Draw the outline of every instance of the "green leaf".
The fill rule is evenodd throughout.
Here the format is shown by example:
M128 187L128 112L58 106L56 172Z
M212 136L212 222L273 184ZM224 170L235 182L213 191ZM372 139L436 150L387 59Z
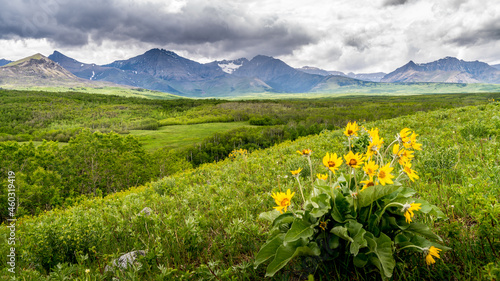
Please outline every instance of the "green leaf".
M351 242L355 241L350 237L348 233L348 229L346 227L342 226L336 226L331 229L330 232L336 235L341 238L350 242Z
M285 214L281 214L274 219L273 223L273 227L280 226L278 225L292 223L294 220L295 219L293 213L283 213Z
M377 200L385 196L390 194L400 188L400 184L395 184L391 185L388 185L384 186L378 185L370 187L358 193L358 202L360 208L368 206Z
M314 233L314 229L310 226L312 225L304 219L295 219L295 220L292 225L290 230L286 233L284 240L284 244L298 240L298 239L311 237Z
M441 237L440 237L434 233L432 231L427 225L421 223L415 222L414 223L410 223L409 227L404 231L411 232L412 232L420 235L424 237L429 239L433 239L437 240L441 242L443 241Z
M280 212L276 210L270 210L272 211L264 212L260 213L259 215L259 219L266 220L270 222L273 222L280 214Z
M330 249L336 249L340 244L340 240L339 236L335 235L331 235L329 241L329 245Z
M354 255L355 257L358 253L360 248L366 247L367 246L367 242L364 236L367 230L363 229L363 225L355 221L349 221L347 225L347 228L353 241L352 242L350 246L350 253Z
M368 258L365 254L361 253L354 257L353 262L355 266L360 268L364 267L367 263L368 262Z
M316 206L310 211L310 215L316 218L317 218L321 217L327 213L328 213L331 208L330 201L330 196L326 194L321 194L317 196L310 199L312 200L310 201L314 202Z
M286 245L282 245L277 249L275 257L272 262L268 266L266 272L266 277L272 277L278 271L286 265L290 260L299 255L306 255L319 256L321 253L320 249L316 243L312 242L306 245L306 240L300 239Z
M335 195L334 204L331 208L331 212L332 218L336 221L340 223L344 223L346 220L346 215L351 213L350 212L349 203L345 198L341 192L340 192L336 189L334 192Z
M416 198L415 203L422 203L420 211L419 209L420 212L434 216L438 219L442 219L446 220L448 219L446 216L437 206L433 205L426 201L422 199L417 199Z
M379 270L383 279L389 278L392 276L394 268L396 264L395 260L393 256L392 241L388 236L383 233L381 233L379 238L375 238L371 233L367 233L365 237L368 243L368 247L370 251L369 261L376 266Z
M275 256L277 250L283 243L284 234L280 234L262 246L255 259L254 263L254 267L255 269L262 263L271 258Z

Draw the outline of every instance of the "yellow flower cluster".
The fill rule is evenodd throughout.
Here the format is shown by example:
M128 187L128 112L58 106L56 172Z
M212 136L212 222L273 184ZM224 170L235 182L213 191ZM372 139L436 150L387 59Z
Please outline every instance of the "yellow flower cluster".
M327 152L322 159L322 165L327 168L328 174L316 173L317 180L324 181L330 179L331 185L333 175L345 165L349 175L348 185L351 196L356 199L366 190L370 188L382 188L387 185L391 185L401 177L406 175L412 182L419 178L416 171L411 168L415 150L422 150L422 144L417 141L418 134L408 128L402 129L397 135L394 141L385 147L384 139L380 137L378 128L372 128L368 130L354 122L349 122L342 134L348 137L349 151L344 155ZM288 189L286 193L282 192L272 193L272 197L277 205L275 209L282 213L291 205L291 200L295 193ZM415 212L420 210L422 204L413 202L404 204L398 202L394 202L383 208L398 206L402 207L401 211L407 223L411 223ZM369 141L366 151L353 153L351 143L357 139L359 134L363 134L368 137ZM439 253L441 249L432 246L428 248L421 248L425 254L425 260L428 265L435 263L434 258L440 258ZM297 150L297 153L307 158L311 169L311 182L313 177L313 170L310 157L312 153L311 149ZM299 177L302 168L290 171L298 182L302 199L306 203ZM324 232L327 228L327 221L321 221L319 226ZM386 157L392 145L392 156ZM337 183L334 188L342 188ZM350 185L354 182L355 188Z
M235 158L239 156L241 156L246 157L248 153L249 152L245 149L237 149L239 150L234 150L227 156L230 158Z

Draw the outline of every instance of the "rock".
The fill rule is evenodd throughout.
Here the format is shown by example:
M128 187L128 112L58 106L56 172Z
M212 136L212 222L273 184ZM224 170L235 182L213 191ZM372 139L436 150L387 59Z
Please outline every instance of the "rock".
M139 254L140 255L145 256L146 252L147 251L141 250L137 250L139 251L133 251L125 254L121 256L117 259L113 260L112 265L112 266L107 265L105 269L105 272L112 271L113 267L117 267L120 269L126 269L130 263L130 265L136 264L137 265L139 264L136 260Z
M152 209L148 207L145 207L145 208L141 210L139 214L145 214L143 215L147 216L151 215L152 211Z

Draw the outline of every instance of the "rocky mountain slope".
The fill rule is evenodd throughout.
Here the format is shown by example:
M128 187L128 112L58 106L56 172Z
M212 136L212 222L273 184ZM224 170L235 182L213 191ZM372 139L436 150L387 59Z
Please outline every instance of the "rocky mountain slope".
M459 83L500 83L500 71L497 69L483 62L476 61L470 62L451 57L447 57L433 62L422 64L417 64L412 61L390 73L383 77L382 82L387 82L391 83L400 82L436 82Z

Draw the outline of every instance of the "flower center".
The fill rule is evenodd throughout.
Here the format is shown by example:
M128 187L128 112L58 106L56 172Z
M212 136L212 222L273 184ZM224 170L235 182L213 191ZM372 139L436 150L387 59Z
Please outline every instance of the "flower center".
M353 133L353 131L351 130L349 130L347 131L348 135L354 134Z
M288 198L284 198L280 203L280 207L281 206L285 207L290 205L290 200Z
M367 187L374 186L374 182L371 181L366 184Z
M349 161L349 165L351 166L355 166L357 164L357 160L356 159L352 159Z
M384 171L380 171L378 177L381 178L385 178L386 176L386 175Z
M328 161L328 166L331 167L335 167L335 162L333 161Z

